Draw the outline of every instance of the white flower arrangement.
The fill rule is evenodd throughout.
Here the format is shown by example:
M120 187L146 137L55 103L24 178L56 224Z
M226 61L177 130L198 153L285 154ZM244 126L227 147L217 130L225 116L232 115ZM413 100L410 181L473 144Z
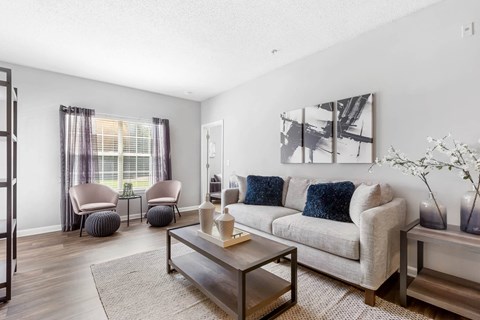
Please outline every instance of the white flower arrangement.
M480 195L480 155L478 151L464 143L453 139L449 133L448 135L442 138L438 139L431 137L427 137L427 142L434 146L426 149L425 155L418 160L411 160L404 154L392 147L389 148L388 154L381 159L377 158L374 164L379 165L387 164L393 168L401 170L404 174L418 177L427 187L437 208L443 223L444 221L440 209L427 179L427 175L434 169L440 170L446 167L449 171L458 169L459 177L470 182L474 188L476 193L470 213L467 224L469 223L473 213L477 199ZM440 154L443 157L435 157Z
M381 159L376 158L374 165L382 166L382 165L386 164L395 169L401 170L403 174L418 177L426 186L435 204L439 216L444 226L446 227L446 222L441 212L440 207L427 179L427 175L431 172L433 162L435 162L431 151L427 149L427 154L418 160L409 160L405 154L398 151L392 146L388 150L388 154ZM370 167L370 171L373 166Z
M427 136L427 142L434 144L432 151L437 151L447 157L449 161L432 158L432 166L440 170L444 168L448 168L448 170L456 169L460 178L467 180L471 183L475 191L475 195L466 225L468 226L471 220L477 199L480 195L480 156L478 151L464 143L453 139L449 133L445 138L437 139Z
M480 182L480 157L478 151L463 143L456 140L452 139L450 134L445 137L440 139L436 139L431 137L427 137L427 142L434 144L434 147L430 151L436 151L447 156L449 160L441 160L431 157L431 165L438 169L448 168L450 170L455 169L459 170L460 177L465 180L469 180L478 192L478 186ZM478 177L477 182L475 182L472 172L479 176Z

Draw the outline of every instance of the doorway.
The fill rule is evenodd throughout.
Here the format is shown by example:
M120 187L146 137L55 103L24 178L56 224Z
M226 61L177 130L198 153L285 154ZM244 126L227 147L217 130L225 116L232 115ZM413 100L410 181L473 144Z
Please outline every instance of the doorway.
M201 132L201 196L200 203L204 201L206 193L210 193L212 203L216 204L220 204L221 198L221 191L224 185L223 148L224 131L223 126L223 120L217 121L202 125Z

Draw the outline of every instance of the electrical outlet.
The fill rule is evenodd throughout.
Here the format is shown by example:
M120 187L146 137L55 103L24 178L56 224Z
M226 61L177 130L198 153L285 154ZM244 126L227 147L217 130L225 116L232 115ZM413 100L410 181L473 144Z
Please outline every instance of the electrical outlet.
M474 23L472 22L465 24L461 26L461 34L462 38L463 38L475 35L474 34Z

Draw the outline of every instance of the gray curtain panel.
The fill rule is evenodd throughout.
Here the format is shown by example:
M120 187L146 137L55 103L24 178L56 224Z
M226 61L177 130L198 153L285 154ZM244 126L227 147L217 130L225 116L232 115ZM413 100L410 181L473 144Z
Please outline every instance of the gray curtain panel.
M160 181L172 179L171 168L170 134L169 127L169 120L165 119L153 118L153 128L152 151L153 183Z
M61 215L62 231L78 230L80 219L74 212L70 200L69 193L69 189L73 186L80 184L93 182L95 178L96 168L96 158L94 154L95 137L93 133L93 119L95 111L91 109L72 107L60 106L59 117L60 115L60 143L61 165Z

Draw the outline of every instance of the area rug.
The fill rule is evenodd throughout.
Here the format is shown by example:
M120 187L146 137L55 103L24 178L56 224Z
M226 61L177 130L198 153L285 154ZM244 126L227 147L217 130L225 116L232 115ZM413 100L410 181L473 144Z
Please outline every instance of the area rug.
M132 319L231 319L228 315L212 302L181 275L175 272L171 274L166 274L166 255L165 248L158 250L141 253L99 264L92 265L91 268L98 292L108 318L112 320ZM364 297L362 291L314 272L305 268L299 267L298 272L298 303L278 318L286 320L331 319L413 319L423 320L427 318L377 297L375 307L366 306L363 301ZM288 280L290 276L289 262L268 264L265 268L271 272ZM179 244L172 246L172 255L179 255L187 253L190 249ZM256 319L267 313L276 306L274 302L274 304L250 316L249 319ZM278 300L277 306L289 298L288 294Z

